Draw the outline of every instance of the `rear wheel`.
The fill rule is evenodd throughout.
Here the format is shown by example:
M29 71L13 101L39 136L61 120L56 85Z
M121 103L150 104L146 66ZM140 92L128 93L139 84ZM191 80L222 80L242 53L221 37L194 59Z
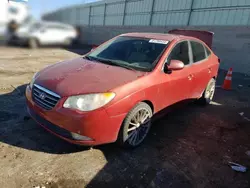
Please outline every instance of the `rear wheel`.
M141 102L136 105L127 115L123 122L122 126L119 133L118 140L119 144L125 147L128 147L133 148L139 146L145 139L148 134L149 131L151 126L152 111L151 107L147 104L143 102Z
M214 78L212 78L209 82L204 92L203 93L202 97L198 100L200 104L205 105L210 104L213 98L215 92L215 88L216 82Z

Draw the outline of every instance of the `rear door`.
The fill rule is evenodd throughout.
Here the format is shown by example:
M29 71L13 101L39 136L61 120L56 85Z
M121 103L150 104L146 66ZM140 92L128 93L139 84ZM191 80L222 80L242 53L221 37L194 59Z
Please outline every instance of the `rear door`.
M192 52L192 60L191 58L192 66L192 70L194 77L193 82L193 86L191 90L191 98L197 98L201 96L209 81L212 77L212 73L210 55L212 54L207 54L205 46L199 41L198 40L196 41L190 41L190 44Z

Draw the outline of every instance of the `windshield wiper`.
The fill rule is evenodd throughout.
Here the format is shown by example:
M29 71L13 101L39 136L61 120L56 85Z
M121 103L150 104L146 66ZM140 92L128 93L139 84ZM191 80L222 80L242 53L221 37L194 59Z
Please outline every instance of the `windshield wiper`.
M137 70L127 65L123 64L118 64L120 65L116 65L121 67L124 68L125 68L129 70L134 70L135 71Z
M91 61L96 61L107 64L120 67L125 68L129 70L133 70L135 70L133 71L137 70L129 66L124 64L120 64L114 61L100 58L89 56L85 56L82 58L84 58Z
M93 61L93 58L89 56L84 56L82 57L88 60Z
M114 61L105 59L101 59L97 58L98 61L111 65L120 67L125 68L129 70L135 70L133 71L137 70L129 66L124 64L120 64Z
M101 62L102 64L102 60L98 58L91 56L83 56L83 58L87 59L87 60Z

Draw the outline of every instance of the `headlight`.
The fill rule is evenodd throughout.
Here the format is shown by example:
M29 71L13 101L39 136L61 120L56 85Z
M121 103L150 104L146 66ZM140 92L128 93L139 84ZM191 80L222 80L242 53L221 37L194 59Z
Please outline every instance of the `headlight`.
M67 99L63 105L64 108L68 108L75 109L82 111L91 111L99 108L105 105L111 101L115 96L115 93L111 93L112 92L108 93L92 94L81 95L77 96L72 96Z
M32 78L29 85L31 89L32 89L32 88L34 84L34 83L37 73L35 73Z

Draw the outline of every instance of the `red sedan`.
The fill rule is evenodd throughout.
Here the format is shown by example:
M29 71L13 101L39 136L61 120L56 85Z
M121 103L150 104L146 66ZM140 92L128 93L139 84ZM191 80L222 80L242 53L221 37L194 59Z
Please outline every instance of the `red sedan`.
M31 82L26 88L27 108L30 116L45 129L68 142L84 145L97 145L116 141L124 146L135 147L142 143L150 129L152 115L173 104L186 99L198 99L204 104L209 104L213 97L215 89L215 82L219 66L219 59L210 49L213 34L206 31L195 31L175 30L168 34L142 33L131 33L118 36L106 42L82 57L54 64L35 74Z

